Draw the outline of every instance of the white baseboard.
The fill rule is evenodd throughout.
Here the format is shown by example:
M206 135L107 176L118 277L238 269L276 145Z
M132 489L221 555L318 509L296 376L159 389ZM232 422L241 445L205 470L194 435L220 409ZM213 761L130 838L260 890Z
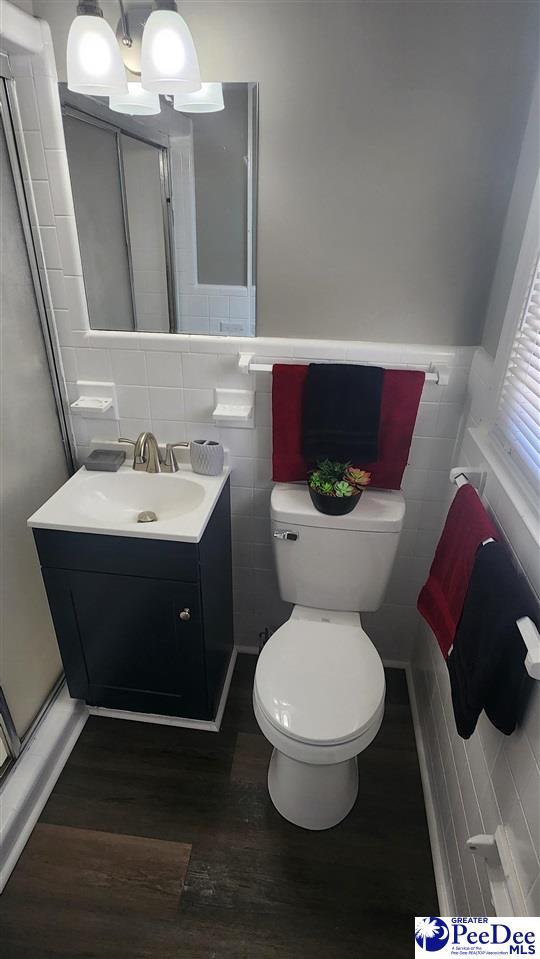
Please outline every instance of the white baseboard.
M2 891L41 813L88 718L88 710L84 703L71 699L64 684L28 743L0 788L1 835L0 870L0 892Z
M221 694L215 720L200 720L133 711L90 706L88 710L90 715L146 723L193 729L210 732L219 732L227 700L237 655L237 648L233 647Z
M439 905L439 915L446 916L451 916L455 914L455 908L453 891L447 878L449 871L445 869L446 853L443 838L440 833L431 783L427 762L425 744L420 720L411 664L407 663L405 667L410 704L418 758L421 776L433 864L435 880Z

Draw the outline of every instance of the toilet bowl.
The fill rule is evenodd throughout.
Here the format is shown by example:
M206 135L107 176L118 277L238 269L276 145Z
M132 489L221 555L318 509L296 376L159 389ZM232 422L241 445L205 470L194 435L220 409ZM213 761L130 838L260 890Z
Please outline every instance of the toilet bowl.
M348 814L355 802L358 790L357 756L376 737L384 714L385 678L381 660L370 639L362 628L359 614L310 609L296 606L289 620L275 632L263 649L257 665L253 694L254 713L262 732L274 747L268 774L269 793L275 808L290 822L307 829L320 830L335 826Z
M311 830L328 829L343 820L354 804L359 789L357 756L373 741L380 727L384 711L385 681L383 665L375 647L362 626L359 611L374 611L380 606L393 567L406 507L401 491L365 491L354 510L343 516L322 515L313 507L306 484L276 484L271 495L272 539L281 598L295 605L290 619L274 633L259 655L252 696L255 715L262 732L274 748L268 771L269 794L276 809L290 822Z

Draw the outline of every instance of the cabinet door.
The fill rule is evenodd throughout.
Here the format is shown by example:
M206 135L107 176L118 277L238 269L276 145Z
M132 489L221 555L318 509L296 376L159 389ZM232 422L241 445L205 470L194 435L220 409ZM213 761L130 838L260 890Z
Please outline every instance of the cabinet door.
M76 636L59 638L62 651L69 645L73 657L73 644L78 646L77 654L82 657L87 680L87 703L114 708L208 718L199 589L196 585L138 577L76 571L44 570L48 586L56 573L64 582L64 598L67 586L76 624ZM188 618L179 615L189 609Z

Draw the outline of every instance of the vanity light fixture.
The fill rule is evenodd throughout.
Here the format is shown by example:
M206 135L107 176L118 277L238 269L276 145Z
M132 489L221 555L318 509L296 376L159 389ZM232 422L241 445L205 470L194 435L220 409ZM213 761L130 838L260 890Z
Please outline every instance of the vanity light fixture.
M68 88L74 92L90 95L104 96L127 92L127 85L124 67L116 37L111 27L104 18L98 0L79 0L77 7L77 14L70 28L67 45L67 68Z
M144 27L141 56L141 75L142 85L145 90L160 94L179 94L192 93L201 89L200 71L195 46L187 24L177 11L176 0L156 0L154 9L151 13Z
M174 109L186 113L198 113L198 114L222 111L224 108L224 104L222 83L218 82L202 83L201 90L193 93L185 94L177 94L174 98Z
M155 115L160 113L160 108L159 95L144 90L140 82L133 82L129 81L127 85L127 93L116 94L109 97L109 106L112 111L119 113L135 116L135 115L144 116Z

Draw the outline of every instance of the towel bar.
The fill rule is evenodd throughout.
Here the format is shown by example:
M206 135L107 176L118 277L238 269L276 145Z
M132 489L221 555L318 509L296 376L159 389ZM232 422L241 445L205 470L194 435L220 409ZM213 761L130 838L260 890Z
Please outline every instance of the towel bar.
M253 361L253 354L243 353L239 353L239 367L240 371L246 374L261 372L272 372L273 364L259 364ZM447 368L443 366L436 368L431 363L426 372L426 381L435 383L442 386L448 384L449 380L449 374ZM284 362L288 362L285 358Z
M523 617L517 621L517 626L527 648L527 653L525 661L525 666L529 674L533 679L540 680L540 635L534 622L528 617Z
M469 468L455 467L450 470L449 479L459 488L467 484L472 485L477 491L482 492L484 487L487 474L485 469L479 468Z

